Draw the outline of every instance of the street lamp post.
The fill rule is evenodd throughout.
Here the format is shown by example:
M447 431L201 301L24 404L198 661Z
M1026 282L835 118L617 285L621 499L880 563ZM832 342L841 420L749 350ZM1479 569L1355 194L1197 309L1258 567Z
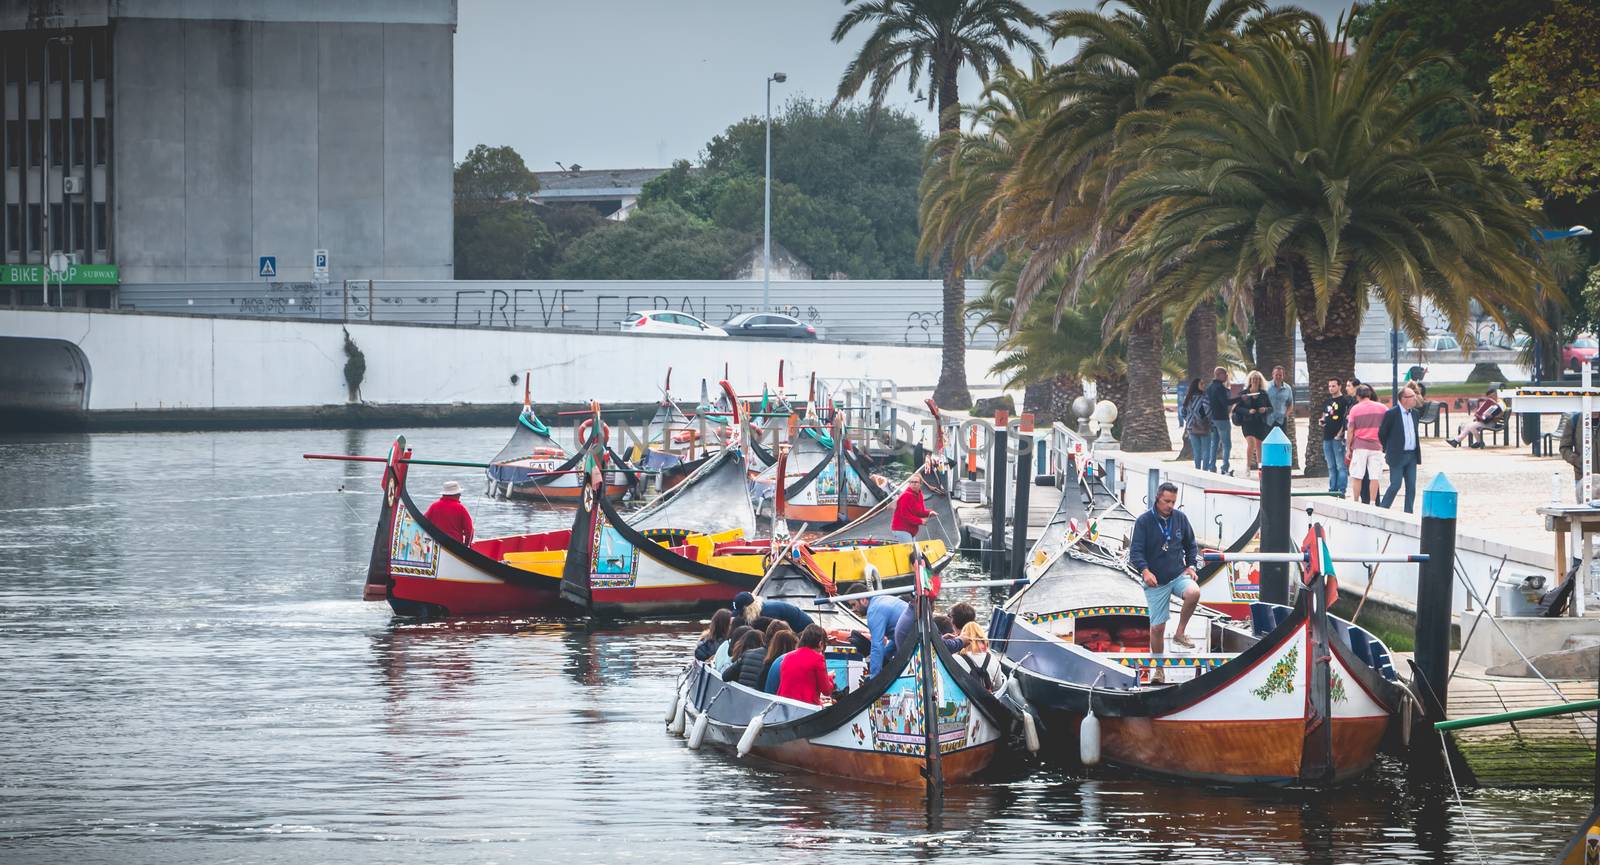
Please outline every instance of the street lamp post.
M782 84L786 81L786 73L776 72L769 76L766 83L765 174L763 250L763 283L762 310L770 309L771 225L771 176L772 172L771 137L771 87L774 82Z

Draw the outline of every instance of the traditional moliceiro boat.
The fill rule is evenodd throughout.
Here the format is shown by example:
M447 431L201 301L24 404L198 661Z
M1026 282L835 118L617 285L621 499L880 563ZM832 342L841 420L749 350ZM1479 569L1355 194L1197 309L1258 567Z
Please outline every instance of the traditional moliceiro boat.
M1405 694L1386 647L1373 634L1329 614L1323 576L1331 570L1320 535L1314 541L1320 564L1293 606L1251 602L1245 622L1200 604L1186 633L1197 647L1187 650L1172 643L1153 652L1148 641L1149 613L1141 585L1127 569L1120 547L1086 541L1082 527L1091 524L1080 493L1069 489L1057 518L1036 546L1054 544L1063 548L1042 574L995 613L990 635L1015 678L1014 691L1042 721L1046 750L1072 765L1099 761L1175 777L1220 782L1325 785L1351 778L1367 770Z
M580 426L577 431L578 453L569 453L553 436L551 431L539 417L531 402L531 393L525 389L525 401L508 442L492 460L486 470L488 495L555 503L573 503L581 493L584 485L578 471L582 452L592 437L599 436L602 446L609 448L609 429L602 423L590 420ZM605 474L607 498L620 498L634 488L638 477L629 465L613 452L610 469Z
M822 707L725 682L706 662L692 661L683 673L669 719L669 730L687 736L691 749L706 745L815 773L880 784L927 787L931 795L938 795L944 783L965 783L990 766L1003 749L1014 720L1011 711L947 651L932 624L932 597L918 600L916 639L901 647L876 675L863 678L864 663L846 640L850 631L866 631L866 625L846 610L813 613L831 635L824 654L835 682L835 701ZM785 561L757 592L808 607L827 592L800 569Z

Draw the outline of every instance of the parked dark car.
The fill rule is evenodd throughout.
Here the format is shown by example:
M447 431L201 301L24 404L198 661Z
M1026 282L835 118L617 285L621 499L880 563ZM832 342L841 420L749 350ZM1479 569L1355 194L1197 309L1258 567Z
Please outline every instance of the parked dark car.
M816 328L788 315L773 313L742 313L729 319L723 326L731 338L763 338L818 339L819 334Z

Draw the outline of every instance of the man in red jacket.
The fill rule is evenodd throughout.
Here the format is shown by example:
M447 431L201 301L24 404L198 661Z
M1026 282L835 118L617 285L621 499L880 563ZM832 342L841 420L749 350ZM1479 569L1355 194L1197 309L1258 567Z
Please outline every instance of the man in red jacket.
M923 479L920 470L912 475L897 501L891 524L891 532L897 543L913 543L922 523L934 513L926 507L922 491Z
M458 482L452 480L444 483L441 497L430 506L425 513L425 518L442 532L466 545L471 545L474 534L473 521L467 509L461 502L462 488Z

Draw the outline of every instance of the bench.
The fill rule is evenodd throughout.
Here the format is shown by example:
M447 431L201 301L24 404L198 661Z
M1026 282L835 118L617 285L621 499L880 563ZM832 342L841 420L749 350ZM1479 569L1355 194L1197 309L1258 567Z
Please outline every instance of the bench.
M1423 427L1432 426L1432 436L1436 438L1444 437L1444 430L1450 429L1449 420L1449 408L1446 403L1439 401L1424 401L1420 408L1415 413L1417 426L1420 432Z
M1543 455L1548 456L1556 454L1560 443L1565 435L1572 416L1568 413L1562 413L1557 426L1554 432L1543 434Z

